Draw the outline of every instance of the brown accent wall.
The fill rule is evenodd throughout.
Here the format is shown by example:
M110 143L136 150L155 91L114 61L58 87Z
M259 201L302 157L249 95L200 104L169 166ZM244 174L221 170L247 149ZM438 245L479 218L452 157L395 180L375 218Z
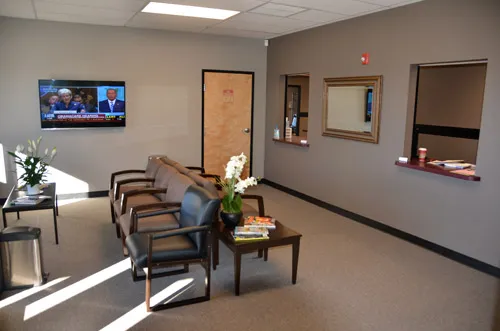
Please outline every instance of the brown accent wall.
M421 2L273 39L268 48L268 73L265 177L270 180L399 229L493 265L500 266L500 246L497 241L500 230L500 175L498 166L500 159L500 117L498 98L500 87L500 46L498 34L500 30L500 0L426 0ZM396 167L393 161L404 153L410 85L410 69L413 64L465 60L488 59L488 63L477 162L477 174L483 177L481 182L475 183ZM322 82L325 77L364 76L383 75L380 140L378 145L321 136ZM310 72L309 149L272 143L273 123L281 123L282 99L277 99L280 75L292 72ZM363 52L370 52L370 64L365 67L359 63Z

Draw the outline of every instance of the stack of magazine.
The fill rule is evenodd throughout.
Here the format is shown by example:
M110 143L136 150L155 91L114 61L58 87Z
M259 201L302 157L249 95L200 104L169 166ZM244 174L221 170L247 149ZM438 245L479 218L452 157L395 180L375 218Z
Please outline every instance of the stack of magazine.
M244 226L247 227L255 227L255 226L259 227L263 227L269 229L276 229L275 220L273 217L265 216L249 216L245 218L244 222Z
M236 242L250 241L265 240L269 240L269 230L272 230L276 228L275 222L274 218L270 217L249 216L245 218L244 222L244 226L236 226L233 232L233 237Z
M269 239L269 230L265 228L259 227L253 227L237 226L234 230L233 235L235 242L246 241L261 240L265 240Z
M19 197L12 201L11 204L14 205L28 205L26 206L32 205L36 205L48 199L52 199L51 198L50 196L37 195L33 195L35 196L25 196Z

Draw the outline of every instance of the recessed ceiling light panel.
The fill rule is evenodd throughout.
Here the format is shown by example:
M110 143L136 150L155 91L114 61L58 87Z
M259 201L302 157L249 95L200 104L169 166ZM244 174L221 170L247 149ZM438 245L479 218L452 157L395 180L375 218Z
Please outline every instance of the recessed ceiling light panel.
M153 13L160 14L181 16L203 18L211 19L224 20L235 15L239 13L238 11L225 10L221 9L209 8L193 6L181 5L155 2L151 2L141 11L147 13Z

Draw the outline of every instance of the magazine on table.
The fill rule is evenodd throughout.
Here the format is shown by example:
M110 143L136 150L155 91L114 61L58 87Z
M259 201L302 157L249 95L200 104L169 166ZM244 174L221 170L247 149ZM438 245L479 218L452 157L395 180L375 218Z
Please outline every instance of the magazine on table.
M273 217L267 216L249 216L245 218L244 223L244 227L264 227L268 229L275 229L276 227L275 220Z
M264 240L269 239L269 231L267 228L263 227L247 227L237 226L232 233L233 237L236 242L244 241L257 240Z
M234 230L234 235L241 236L268 236L269 232L269 231L266 227L256 226L236 226Z
M25 196L19 197L12 201L11 204L14 205L36 205L46 200L51 199L51 196L37 195L35 196Z
M269 238L268 236L254 235L245 235L243 236L239 235L235 235L233 232L233 237L235 241L235 242L250 241L268 240Z
M235 236L234 239L235 242L253 241L268 240L269 240L269 237L241 237Z

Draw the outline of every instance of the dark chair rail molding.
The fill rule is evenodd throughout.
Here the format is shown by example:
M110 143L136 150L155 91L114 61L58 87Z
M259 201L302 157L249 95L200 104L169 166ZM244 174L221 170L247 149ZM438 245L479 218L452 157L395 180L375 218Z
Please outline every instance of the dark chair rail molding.
M76 199L83 198L92 198L107 197L109 191L105 190L106 191L93 191L89 192L73 193L58 194L57 196L58 200ZM0 205L4 204L6 200L6 198L0 198Z
M336 206L294 190L264 178L260 182L294 196L308 202L335 213L378 230L419 246L457 262L500 279L500 268L494 266L452 250L390 226Z

